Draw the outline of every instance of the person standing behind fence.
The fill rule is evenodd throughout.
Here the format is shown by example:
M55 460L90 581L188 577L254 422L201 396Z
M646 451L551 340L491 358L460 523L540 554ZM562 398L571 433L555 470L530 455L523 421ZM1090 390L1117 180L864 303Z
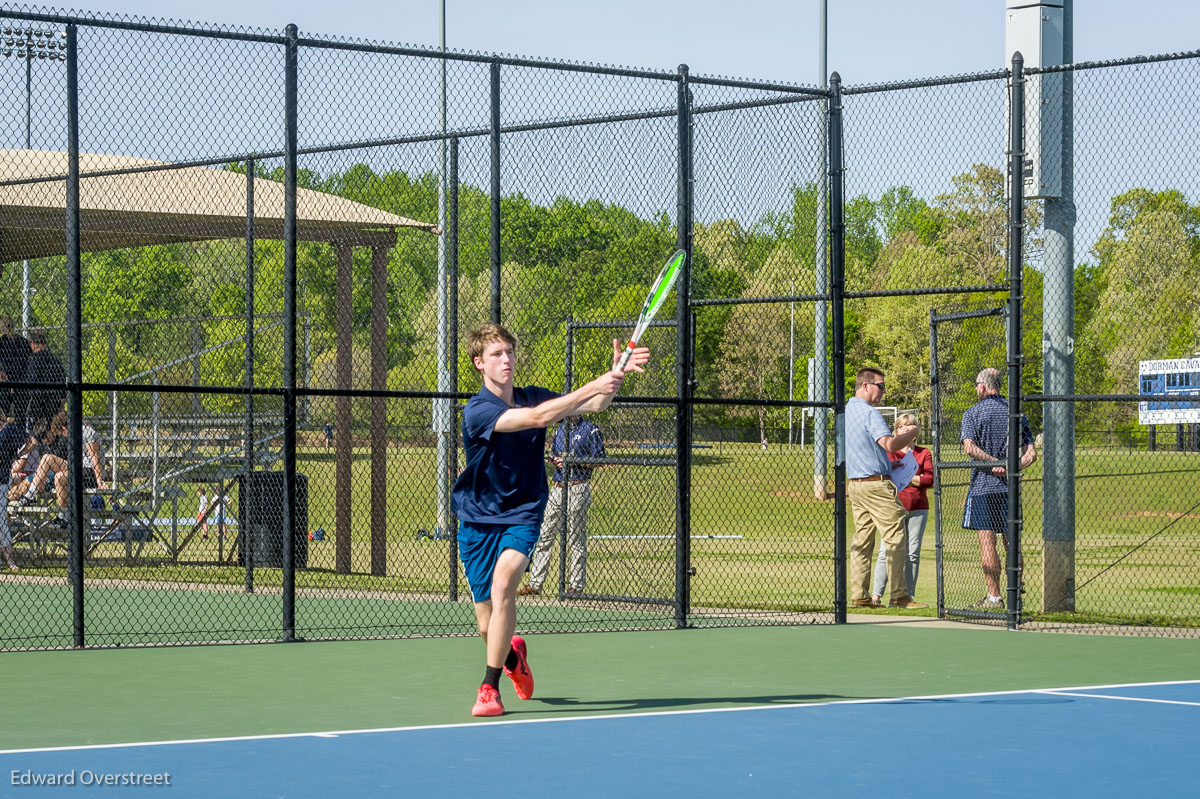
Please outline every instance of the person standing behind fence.
M6 381L23 381L27 379L28 363L32 353L29 341L15 332L15 323L10 315L0 316L0 368L4 373ZM28 395L25 389L10 388L5 391L3 404L8 414L24 427L26 423L25 417L27 412Z
M899 491L898 499L904 509L905 547L906 557L904 573L909 595L915 597L923 536L929 512L927 489L933 485L934 472L932 455L928 449L913 444L900 451L888 454L894 466L902 461L908 452L912 453L918 468L908 485ZM873 601L879 604L887 583L887 559L885 547L881 544L874 574ZM905 413L897 418L897 426L917 425L917 419L913 414Z
M1009 516L1007 474L1004 464L989 468L972 469L961 527L977 531L981 550L981 560L987 595L972 607L982 609L1000 609L1004 607L1000 592L1000 562L996 546L996 536L1001 534L1007 547L1006 529ZM976 390L979 401L965 412L961 424L961 439L966 455L973 460L1007 463L1009 416L1009 403L1001 393L1002 375L998 369L986 368L977 373ZM1025 469L1037 459L1036 450L1028 418L1021 415L1022 438L1021 469Z
M39 330L31 332L29 339L31 351L27 366L27 378L30 382L53 383L65 383L65 373L61 362L57 356L49 350L45 332ZM28 417L31 428L37 420L49 420L64 409L65 390L31 389L29 392Z
M550 461L556 466L539 538L533 553L529 584L517 591L518 595L539 595L548 573L551 551L559 532L564 512L563 501L565 480L566 498L567 539L571 552L569 580L566 592L567 596L580 596L586 587L587 536L586 531L587 516L592 499L591 479L596 465L593 459L603 459L606 455L602 433L594 423L575 415L558 427L552 442ZM573 462L564 468L563 457L564 452Z
M915 425L897 426L894 435L876 408L885 393L885 376L879 369L865 368L857 372L855 395L845 404L844 427L848 491L853 513L855 532L851 545L850 560L851 605L855 607L879 607L869 594L871 574L870 565L877 531L886 549L888 582L892 585L889 606L907 609L927 608L927 604L917 603L908 592L904 575L904 511L897 499L897 491L890 478L892 468L889 453L900 451L916 439L920 429Z

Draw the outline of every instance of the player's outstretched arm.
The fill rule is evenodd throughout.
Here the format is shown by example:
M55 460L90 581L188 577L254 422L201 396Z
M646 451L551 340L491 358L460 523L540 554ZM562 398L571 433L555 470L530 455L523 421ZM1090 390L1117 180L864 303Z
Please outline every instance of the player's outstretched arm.
M514 408L503 413L497 421L494 429L498 432L509 432L540 427L547 427L571 415L601 411L608 407L620 387L627 372L633 371L644 372L643 366L649 360L649 350L644 347L636 348L624 371L616 370L616 363L623 351L618 341L614 339L614 368L598 377L571 393L549 400L531 408Z

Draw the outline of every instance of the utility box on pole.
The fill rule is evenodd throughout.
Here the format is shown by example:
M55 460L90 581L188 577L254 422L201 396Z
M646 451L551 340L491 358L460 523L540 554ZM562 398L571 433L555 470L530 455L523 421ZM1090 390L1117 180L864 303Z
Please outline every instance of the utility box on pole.
M1026 198L1043 198L1060 197L1062 188L1062 123L1063 77L1061 73L1028 75L1025 90L1025 130L1024 193ZM1064 19L1062 2L1031 2L1027 0L1007 0L1005 64L1011 63L1012 55L1019 51L1022 55L1026 69L1063 65L1064 61Z

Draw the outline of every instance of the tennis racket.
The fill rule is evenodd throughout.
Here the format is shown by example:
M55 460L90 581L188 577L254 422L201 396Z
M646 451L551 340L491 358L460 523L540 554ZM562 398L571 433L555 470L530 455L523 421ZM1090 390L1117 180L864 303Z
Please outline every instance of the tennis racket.
M687 256L683 249L679 249L670 257L657 276L644 303L632 335L617 364L617 369L623 372L637 345L638 341L644 333L662 305L677 280Z

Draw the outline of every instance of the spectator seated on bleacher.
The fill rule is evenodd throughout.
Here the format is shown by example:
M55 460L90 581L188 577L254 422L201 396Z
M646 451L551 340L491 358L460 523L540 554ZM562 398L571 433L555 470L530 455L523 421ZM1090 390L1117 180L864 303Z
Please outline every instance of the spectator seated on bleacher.
M69 472L67 460L67 416L65 412L55 415L43 437L38 439L39 460L27 483L21 481L24 488L14 499L11 489L9 494L14 510L37 502L38 496L52 478L56 503L59 508L65 509L68 500L69 484ZM86 423L82 426L84 449L82 461L83 490L108 489L103 477L103 455L96 430ZM65 517L60 514L59 518L65 525Z
M48 459L48 471L55 473L66 470L66 462L50 451L58 436L51 419L38 419L33 425L26 453L15 460L12 464L7 499L11 501L17 501L28 491L44 459ZM43 479L42 490L46 481Z

